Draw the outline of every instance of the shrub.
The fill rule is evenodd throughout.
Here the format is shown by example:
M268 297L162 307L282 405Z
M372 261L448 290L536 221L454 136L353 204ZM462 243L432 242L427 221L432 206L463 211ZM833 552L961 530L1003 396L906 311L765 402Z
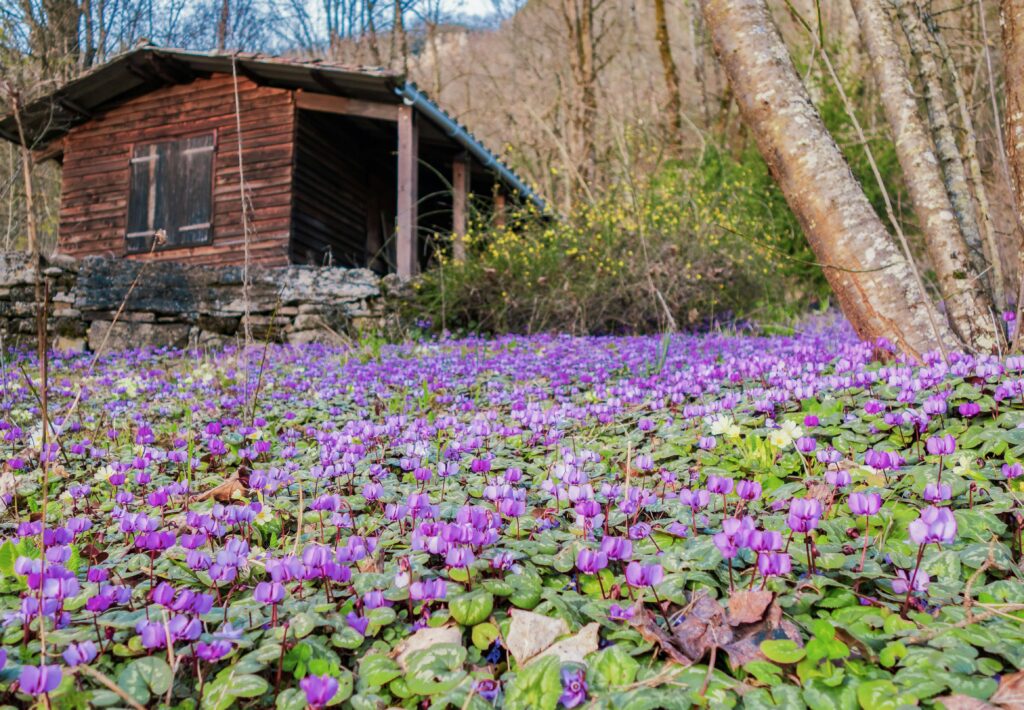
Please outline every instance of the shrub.
M672 327L686 328L812 300L828 292L800 231L756 151L745 152L736 159L722 150L708 150L696 164L668 163L639 185L623 186L561 218L546 217L527 207L511 214L503 229L478 220L467 237L468 258L460 263L443 254L417 284L415 305L420 315L429 315L436 326L457 330L528 333L554 330L573 333L652 332Z

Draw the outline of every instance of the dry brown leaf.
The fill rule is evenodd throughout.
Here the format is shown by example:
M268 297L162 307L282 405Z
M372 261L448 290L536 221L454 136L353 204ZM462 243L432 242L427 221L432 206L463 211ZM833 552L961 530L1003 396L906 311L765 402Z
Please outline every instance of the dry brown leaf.
M737 590L731 594L728 601L729 613L729 621L733 626L758 622L762 620L766 611L774 598L773 592L766 590Z
M999 687L991 697L990 702L1004 708L1016 710L1024 708L1024 671L1020 671L1012 674L1003 675L1000 681Z
M803 641L796 626L782 618L781 608L773 602L769 607L763 619L754 623L742 625L734 629L734 640L723 647L731 668L736 669L754 660L767 660L759 647L764 640L775 640L788 639L803 647Z
M560 637L566 635L570 630L564 620L518 609L513 609L508 633L505 642L507 649L518 664L522 665L551 646Z
M197 502L207 500L211 498L222 503L229 502L233 499L236 493L242 495L248 492L248 488L236 474L230 477L217 486L192 498L192 500Z
M634 608L634 614L629 620L630 625L639 632L642 638L660 648L669 659L685 667L694 663L676 647L674 640L657 622L640 602Z
M545 650L532 657L527 663L531 663L544 657L553 656L558 659L560 663L584 663L584 658L589 654L598 650L599 646L599 635L600 625L593 621L574 635L556 642Z
M447 625L439 627L425 627L419 630L396 646L390 654L404 671L407 670L406 663L411 653L441 644L462 644L462 630L456 625Z
M938 704L946 710L998 710L995 706L981 700L969 696L958 694L940 697L935 699Z
M703 593L691 602L681 622L674 627L673 632L677 647L694 662L699 661L712 647L725 645L733 641L733 632L729 625L724 608L715 600Z

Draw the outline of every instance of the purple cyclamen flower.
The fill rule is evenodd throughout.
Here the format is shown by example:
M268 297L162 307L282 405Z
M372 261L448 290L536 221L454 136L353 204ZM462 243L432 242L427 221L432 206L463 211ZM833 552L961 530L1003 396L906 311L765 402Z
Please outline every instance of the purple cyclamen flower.
M600 550L606 554L609 560L627 561L631 559L633 554L633 545L631 540L618 537L609 536L602 539L601 543Z
M760 555L757 562L758 570L764 577L773 576L779 576L789 574L792 568L789 554L784 552L767 552Z
M707 484L709 492L721 495L727 495L733 491L734 482L731 478L714 476L713 475L708 477L708 484Z
M558 701L566 708L573 708L586 701L588 694L588 687L585 678L585 673L583 669L563 668L561 671L561 678L563 691Z
M882 501L880 494L876 493L851 493L848 498L847 504L851 512L857 516L872 516L878 513L881 507Z
M948 484L940 483L929 483L924 487L923 496L924 500L933 503L943 502L951 499L951 488Z
M208 644L204 642L200 642L196 644L195 655L199 658L208 662L216 662L228 654L232 649L232 645L229 641L223 640L216 640Z
M486 678L477 680L473 683L473 692L486 701L492 703L496 700L500 692L500 683L493 679Z
M981 407L977 403L971 402L965 402L958 406L959 415L965 418L972 418L981 412Z
M760 497L762 490L761 484L755 481L747 480L739 480L736 485L736 491L738 496L742 499L748 501L756 500Z
M580 550L577 556L576 563L577 568L583 573L592 575L597 573L608 566L608 553L601 551L595 551L584 548Z
M949 543L955 540L957 532L957 524L952 512L947 508L940 508L932 506L923 510L918 519L909 524L910 539L918 545L925 545L933 543Z
M92 662L95 658L97 654L97 648L95 642L87 640L80 643L71 643L63 653L62 655L66 663L70 666L86 665Z
M628 563L625 573L627 583L633 587L653 587L660 583L664 577L664 570L660 564L642 565L636 561Z
M698 446L701 450L710 451L714 449L717 445L717 441L714 436L708 435L710 436L701 436L698 441Z
M1021 463L1017 462L1012 464L1003 464L1001 468L1002 474L1008 479L1013 479L1024 475L1024 467Z
M796 440L795 444L798 451L805 454L808 454L812 452L816 449L817 445L815 438L811 437L801 437Z
M319 710L327 705L337 692L339 687L339 681L331 676L326 675L322 676L315 676L311 675L304 678L300 681L300 687L305 694L307 702L312 709Z
M914 573L908 573L902 569L897 571L897 577L891 582L894 593L899 594L905 594L911 589L915 592L927 592L930 582L930 576L924 571L919 569Z
M59 686L62 679L62 671L60 666L54 665L27 665L22 667L19 679L19 687L22 692L35 696L51 692Z
M798 498L791 502L787 523L793 532L807 533L817 527L822 514L821 502L815 498Z
M609 610L609 619L617 621L627 621L635 615L635 609L631 607L622 607L617 604L612 604Z
M943 436L933 436L928 439L926 443L926 447L929 454L939 456L947 456L953 454L956 449L956 439L951 435L948 434Z
M257 584L254 590L253 597L256 601L265 604L278 604L284 599L285 593L284 585L278 582L262 582Z

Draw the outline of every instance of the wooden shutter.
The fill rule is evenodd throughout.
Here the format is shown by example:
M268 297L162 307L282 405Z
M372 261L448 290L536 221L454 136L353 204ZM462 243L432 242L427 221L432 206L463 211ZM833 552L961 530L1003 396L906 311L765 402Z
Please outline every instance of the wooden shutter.
M205 244L211 241L214 135L207 134L191 138L136 146L131 162L131 179L126 242L129 253L149 252L152 248L154 235L159 229L164 231L166 240L162 248Z
M213 134L182 140L177 144L176 159L172 162L175 202L174 207L177 243L183 247L209 243L211 237L212 217L212 188L214 145Z
M145 252L151 250L154 233L165 226L166 219L166 203L164 191L159 188L165 181L164 175L167 165L166 144L148 144L135 147L131 161L131 175L126 243L129 252Z

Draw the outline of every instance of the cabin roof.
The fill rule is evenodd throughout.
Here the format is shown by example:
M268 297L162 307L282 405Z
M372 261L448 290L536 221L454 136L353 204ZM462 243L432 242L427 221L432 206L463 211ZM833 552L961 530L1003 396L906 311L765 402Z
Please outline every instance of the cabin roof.
M339 96L391 104L405 103L413 106L440 136L465 149L486 169L494 173L505 186L544 209L544 201L532 188L466 128L430 99L401 73L382 68L349 66L317 60L303 60L245 52L204 52L159 47L151 44L143 44L91 69L50 94L31 103L22 110L22 119L27 141L33 149L39 150L67 134L71 128L114 106L165 86L186 83L215 74L237 74L263 86ZM0 119L0 138L19 144L17 122L12 114Z

